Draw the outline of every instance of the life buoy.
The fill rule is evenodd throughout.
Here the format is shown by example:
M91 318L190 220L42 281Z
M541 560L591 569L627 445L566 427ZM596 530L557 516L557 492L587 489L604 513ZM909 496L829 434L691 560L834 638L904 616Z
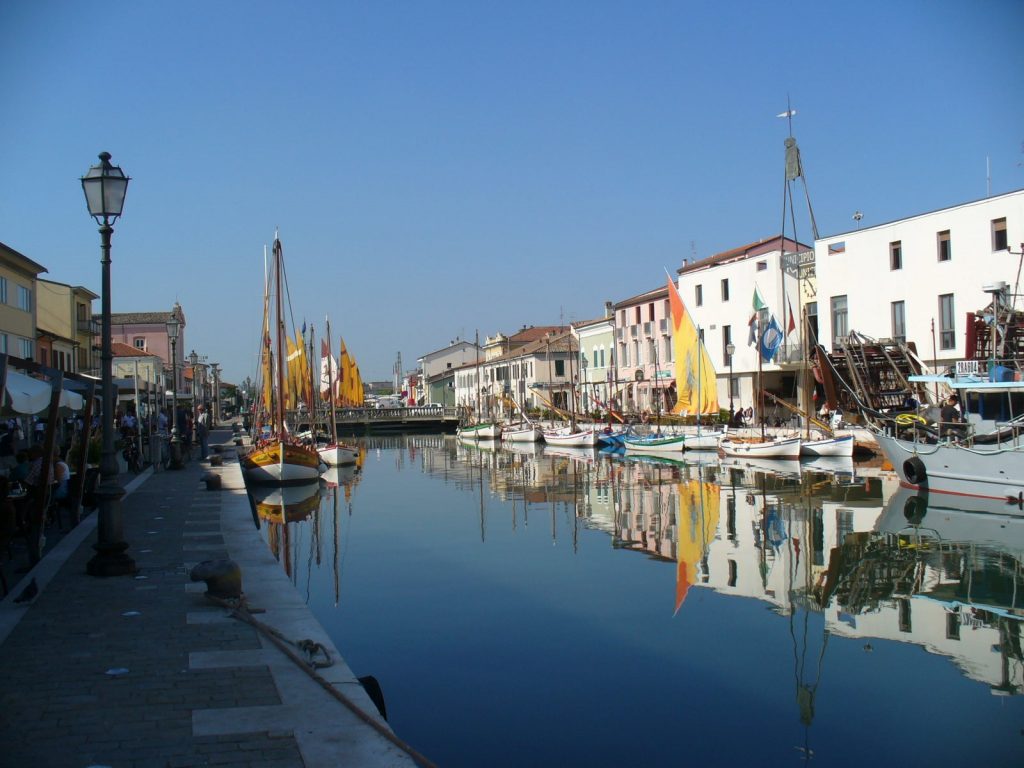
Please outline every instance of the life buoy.
M913 424L927 424L927 420L920 415L909 413L902 413L895 417L895 424L902 426L909 426Z
M927 471L925 466L921 459L915 455L903 461L903 472L906 479L911 485L927 486Z

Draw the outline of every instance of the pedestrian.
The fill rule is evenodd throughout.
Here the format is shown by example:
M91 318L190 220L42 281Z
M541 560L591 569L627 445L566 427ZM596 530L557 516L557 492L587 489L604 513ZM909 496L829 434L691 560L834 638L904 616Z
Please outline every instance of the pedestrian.
M14 434L9 428L5 428L0 435L0 468L8 470L15 466Z
M200 459L203 460L207 458L208 450L208 429L209 419L208 414L203 405L197 405L197 415L195 427L196 431L196 435L199 443Z

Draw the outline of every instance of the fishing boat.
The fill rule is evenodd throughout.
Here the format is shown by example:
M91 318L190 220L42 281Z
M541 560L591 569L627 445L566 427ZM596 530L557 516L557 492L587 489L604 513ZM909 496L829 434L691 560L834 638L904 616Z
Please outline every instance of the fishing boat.
M336 467L355 464L359 454L358 447L339 441L338 437L335 405L336 401L336 386L343 389L346 384L344 377L347 372L351 377L351 372L339 368L330 353L331 339L329 318L325 318L325 337L322 341L321 352L321 380L319 390L322 400L326 394L327 416L327 423L330 439L326 445L316 447L322 462L329 467ZM341 351L345 352L343 339ZM348 382L350 390L352 382ZM334 375L337 370L338 376Z
M569 426L571 427L561 430L544 431L543 438L545 443L552 446L576 448L593 448L599 444L599 432L592 429L580 429L574 425Z
M526 415L519 403L509 396L508 398L520 413L520 419L517 425L512 423L502 425L500 436L503 441L521 443L535 443L542 439L542 431L539 425L530 420Z
M802 441L800 437L790 437L749 441L731 437L720 440L719 451L728 457L732 457L799 460Z
M1024 391L1024 381L989 381L974 373L955 376L911 376L909 381L941 384L958 394L967 420L964 425L929 425L922 416L897 416L875 436L879 447L898 475L902 487L937 494L1011 502L1019 508L1024 507L1024 416L1014 416L1014 405L1019 409Z
M284 277L283 250L279 239L275 236L273 251L273 268L268 272L265 287L260 389L262 393L255 406L253 434L259 435L249 450L239 457L247 481L258 484L282 485L308 483L318 480L322 460L313 447L300 441L294 436L286 422L285 351ZM272 317L274 321L273 345L270 326Z
M833 437L811 440L803 440L801 444L801 455L811 457L852 457L855 443L853 435L842 435Z
M457 436L463 441L496 440L502 437L502 428L500 424L492 420L480 421L478 415L482 413L481 402L481 380L478 357L475 373L477 388L476 405L474 412L473 421L459 426L456 431ZM479 356L479 333L476 334L475 347Z
M669 435L655 434L653 435L628 435L623 438L624 445L628 454L638 453L642 454L679 455L684 451L685 437L681 435Z

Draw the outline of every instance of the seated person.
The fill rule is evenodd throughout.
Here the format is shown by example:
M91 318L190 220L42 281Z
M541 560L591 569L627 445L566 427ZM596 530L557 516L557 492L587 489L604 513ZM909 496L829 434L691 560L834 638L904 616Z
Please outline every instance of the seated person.
M958 406L958 401L955 395L951 395L941 407L939 420L940 436L945 437L961 437L967 433L963 425L964 421Z
M16 463L9 476L12 483L17 482L24 482L29 472L31 465L29 458L28 452L24 450L19 450L16 455L15 459Z

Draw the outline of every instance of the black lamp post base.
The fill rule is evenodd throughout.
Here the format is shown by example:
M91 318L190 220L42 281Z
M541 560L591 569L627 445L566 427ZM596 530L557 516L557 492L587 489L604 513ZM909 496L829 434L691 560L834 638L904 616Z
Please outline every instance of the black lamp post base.
M124 542L109 544L94 544L96 553L87 564L87 573L92 576L101 577L107 577L129 575L135 574L138 569L134 560L126 552L128 544Z

